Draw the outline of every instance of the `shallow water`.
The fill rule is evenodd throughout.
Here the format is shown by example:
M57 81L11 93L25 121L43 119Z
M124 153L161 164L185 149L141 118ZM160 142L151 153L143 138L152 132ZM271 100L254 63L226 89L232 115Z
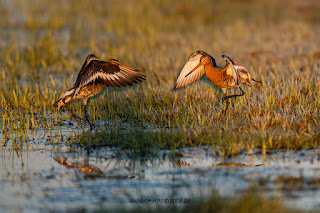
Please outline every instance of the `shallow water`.
M241 154L227 159L214 155L214 150L207 148L187 148L180 150L182 157L176 158L170 157L172 152L167 150L160 151L158 158L146 159L133 159L119 154L119 149L105 147L88 151L77 149L73 151L65 145L52 145L48 138L52 138L52 134L57 135L57 131L66 138L74 132L81 131L75 127L65 127L51 131L38 131L34 140L30 141L28 147L24 147L17 152L12 152L9 145L1 150L0 179L0 209L4 211L43 212L44 210L61 211L83 209L91 210L103 208L111 208L115 209L124 208L130 209L141 206L173 205L181 206L209 196L215 189L221 196L235 196L252 186L256 186L260 190L269 196L278 197L288 206L298 208L320 210L320 184L310 184L308 180L319 179L320 171L320 162L319 149L298 151L276 151L263 157L257 149L253 155ZM290 175L296 177L302 177L301 186L293 189L275 181L280 176L286 177ZM236 166L224 162L235 162ZM225 166L219 166L223 161Z

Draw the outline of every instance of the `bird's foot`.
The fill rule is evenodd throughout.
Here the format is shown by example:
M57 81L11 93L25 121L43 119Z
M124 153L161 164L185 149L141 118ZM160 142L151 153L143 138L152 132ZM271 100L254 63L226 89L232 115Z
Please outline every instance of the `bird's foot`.
M71 109L69 108L67 104L63 106L65 106L65 110L66 108L68 112L69 111L72 117L76 120L78 119L80 121L86 121L84 119L79 117L73 113Z
M221 114L226 115L226 113L229 107L229 99L228 101L229 97L223 97L222 100L226 102L226 106L224 110L223 108L220 113L220 116Z
M95 127L95 125L94 125L90 123L89 122L90 131L93 131Z

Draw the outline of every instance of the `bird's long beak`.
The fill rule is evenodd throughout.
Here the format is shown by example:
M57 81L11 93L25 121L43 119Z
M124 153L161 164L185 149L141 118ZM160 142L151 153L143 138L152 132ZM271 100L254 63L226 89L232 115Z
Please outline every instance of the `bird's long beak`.
M197 66L190 71L185 77L189 76L189 75L201 66L202 66L202 65L201 61Z
M135 71L136 69L126 66L125 65L119 64L119 66L123 67L123 68Z

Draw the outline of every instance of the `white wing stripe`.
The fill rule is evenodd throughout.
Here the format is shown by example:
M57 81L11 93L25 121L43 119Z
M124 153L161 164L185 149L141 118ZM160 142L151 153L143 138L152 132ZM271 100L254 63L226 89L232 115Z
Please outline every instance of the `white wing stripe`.
M74 91L74 89L72 89L70 90L65 93L64 94L61 98L62 99L63 99L67 96L73 93Z
M121 71L119 74L118 72L118 75L122 81L126 82L124 83L130 82L130 78L129 80Z
M111 76L107 75L106 74L106 78L108 81L112 81L112 80Z
M132 74L136 74L136 71L131 70L120 66L120 70L123 71L127 71L127 72Z
M114 76L119 84L122 86L122 84L126 84L125 83L119 76L120 73L115 74Z
M114 73L115 74L110 74L100 71L94 73L89 77L80 83L80 84L75 90L73 97L78 93L81 88L87 85L91 82L94 81L99 78L103 79L109 82L108 86L109 85L112 85L112 87L117 87L125 85L136 82L136 79L139 79L139 77L143 77L140 74L135 71L125 68L120 67L120 72ZM74 89L69 91L64 94L64 97L68 95L73 93Z
M101 72L97 72L95 73L82 83L78 86L81 87L82 87L88 84L92 81L93 81L100 77L100 78L105 79L106 79L108 75L105 73Z
M112 75L107 75L107 77L111 79L113 81L115 81L116 80L114 76Z
M234 65L234 67L236 70L241 69L247 70L244 66L236 65Z
M136 76L138 74L128 69L124 69L126 70L115 74L107 74L103 72L97 72L95 73L82 83L78 86L82 87L88 84L92 81L96 80L97 78L101 78L110 81L115 81L116 85L118 82L120 83L124 81L117 75L121 75L125 79L132 78ZM127 73L128 72L130 73Z

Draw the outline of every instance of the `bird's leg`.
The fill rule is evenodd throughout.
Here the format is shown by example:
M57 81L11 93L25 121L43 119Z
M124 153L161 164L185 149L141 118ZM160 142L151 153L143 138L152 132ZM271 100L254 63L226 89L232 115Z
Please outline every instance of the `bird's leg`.
M92 124L90 123L87 113L87 104L83 105L86 107L84 109L86 120L90 126L90 130L93 130Z
M240 91L241 89L241 94L232 95L223 97L224 100L234 97L241 96L245 95L244 91L239 87Z
M228 98L227 94L227 90L225 89L223 89L224 97L223 96L222 101L225 101L226 103L226 108L224 111L223 109L221 113L226 114L227 108L228 110L229 103L228 99L227 96Z
M65 106L68 111L69 111L73 118L74 116L75 119L79 119L80 121L83 120L83 119L74 114L70 108L69 109L68 104L63 105Z
M226 101L226 108L224 112L224 114L225 114L228 108L229 104L228 99L229 99L233 97L241 96L245 95L244 91L239 87L240 91L241 89L241 94L239 94L227 96L227 94L225 91L225 97L224 97L221 99Z
M222 98L222 101L223 99L226 103L226 107L224 111L223 110L223 114L226 114L227 109L228 110L229 105L229 101L228 98L229 100L228 95L227 97L225 93L225 97Z

